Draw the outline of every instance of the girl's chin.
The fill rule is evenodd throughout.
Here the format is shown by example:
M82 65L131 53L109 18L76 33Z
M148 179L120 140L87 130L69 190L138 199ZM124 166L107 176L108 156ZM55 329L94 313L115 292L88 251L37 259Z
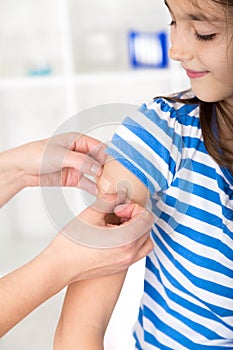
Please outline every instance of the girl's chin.
M207 94L196 91L195 90L194 88L193 90L192 90L194 94L200 101L208 103L213 103L223 100L220 98L215 97L217 96L211 96Z

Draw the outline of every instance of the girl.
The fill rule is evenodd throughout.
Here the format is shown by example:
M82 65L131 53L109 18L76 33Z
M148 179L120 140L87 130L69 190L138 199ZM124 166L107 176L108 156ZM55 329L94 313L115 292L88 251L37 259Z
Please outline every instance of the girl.
M104 173L100 181L101 191L114 192L119 178L124 178L130 198L138 203L145 204L149 195L152 210L156 217L151 234L155 249L147 256L144 289L137 322L134 329L135 348L140 350L153 349L233 349L233 165L233 0L166 0L165 4L171 14L171 58L179 61L190 79L191 90L166 98L157 98L150 104L143 104L138 115L127 117L115 135L107 152L111 157L105 166ZM123 282L125 275L121 274L113 277L75 284L69 287L55 341L55 349L103 349L103 336Z

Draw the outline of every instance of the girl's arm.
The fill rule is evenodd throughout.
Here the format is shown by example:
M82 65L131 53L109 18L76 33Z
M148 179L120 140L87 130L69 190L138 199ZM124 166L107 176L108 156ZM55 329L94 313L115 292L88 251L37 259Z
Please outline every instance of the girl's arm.
M76 283L69 286L67 292L64 303L61 316L55 336L54 350L60 350L64 349L69 350L73 350L77 349L82 350L103 350L103 344L104 334L114 308L120 293L127 272L118 274L93 280L88 280ZM146 204L148 196L147 188L131 173L116 161L110 160L105 165L103 174L99 181L100 192L115 192L123 187L127 190L128 197L132 200L142 205Z
M54 349L59 350L77 350L100 350L104 349L103 344L104 334L115 305L120 293L126 275L126 271L122 273L112 276L78 282L73 284L68 287L58 327L55 336Z

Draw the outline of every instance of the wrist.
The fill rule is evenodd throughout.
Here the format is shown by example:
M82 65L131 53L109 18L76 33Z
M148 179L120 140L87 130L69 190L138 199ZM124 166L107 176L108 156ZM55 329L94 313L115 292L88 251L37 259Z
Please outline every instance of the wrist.
M78 279L80 269L81 261L79 261L79 256L77 248L78 245L68 239L59 232L47 248L47 252L50 256L50 260L53 261L56 268L59 273L60 278L62 278L61 283L64 287L70 284L75 280Z
M20 153L16 152L17 149L11 149L0 153L0 165L1 173L5 176L6 180L10 180L14 179L22 186L24 185L26 174L22 167L21 169L20 162Z
M9 151L5 151L7 152L0 153L0 187L1 195L0 206L4 205L8 200L25 187L25 174L23 170L18 168L15 161L13 152Z

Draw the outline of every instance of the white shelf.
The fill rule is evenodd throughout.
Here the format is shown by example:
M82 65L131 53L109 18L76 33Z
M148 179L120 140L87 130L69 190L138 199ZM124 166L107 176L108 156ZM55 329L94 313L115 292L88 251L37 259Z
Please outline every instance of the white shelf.
M16 78L0 78L0 89L2 90L6 89L29 88L47 87L51 87L64 86L66 81L65 77L61 76L56 76L58 77L40 77L32 78L34 77Z
M70 85L76 86L88 84L94 84L112 82L119 82L126 83L124 82L148 81L155 79L163 80L164 79L171 79L171 74L174 73L171 69L165 68L167 69L159 69L118 71L104 72L82 73L74 75L35 77L11 78L0 78L0 90L7 89L23 88L54 87L58 87Z
M162 80L171 77L171 70L167 68L163 69L133 70L123 71L107 72L85 73L80 74L73 77L73 82L77 85L81 84L102 83L112 82L112 83L116 82L117 83L121 82L123 83L128 82L133 83L137 81L152 81L153 79L157 79Z

